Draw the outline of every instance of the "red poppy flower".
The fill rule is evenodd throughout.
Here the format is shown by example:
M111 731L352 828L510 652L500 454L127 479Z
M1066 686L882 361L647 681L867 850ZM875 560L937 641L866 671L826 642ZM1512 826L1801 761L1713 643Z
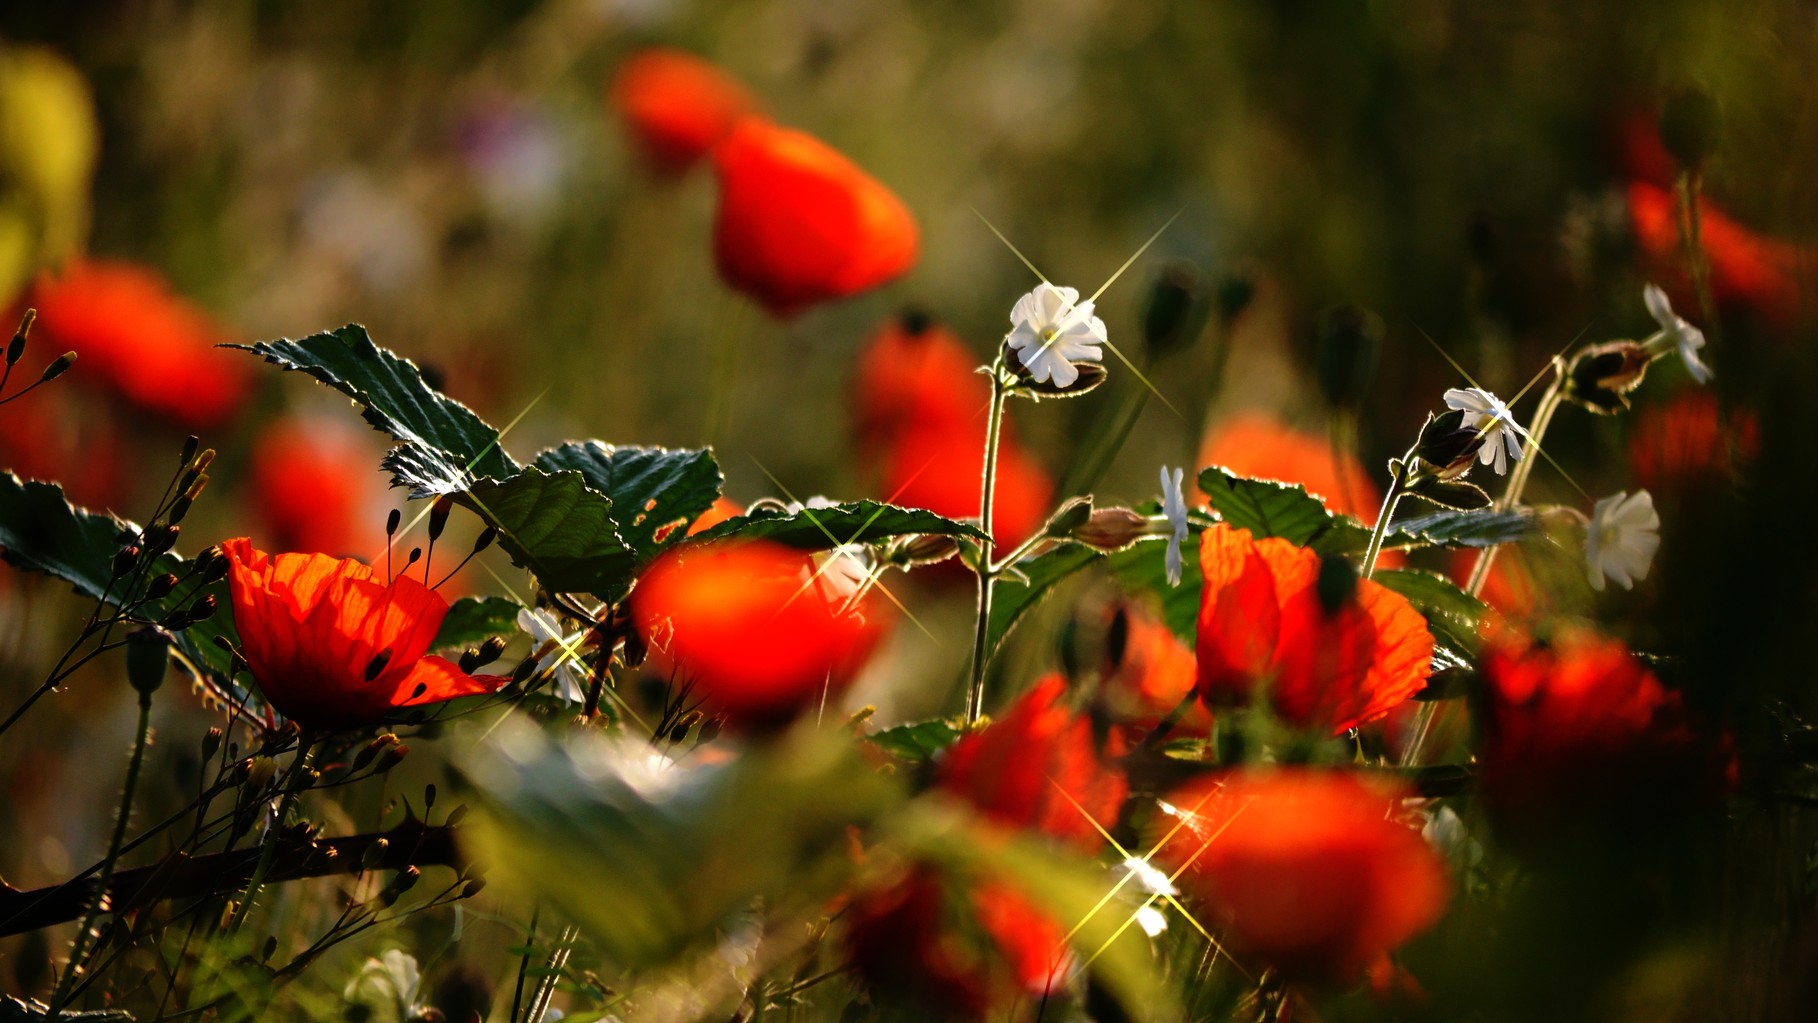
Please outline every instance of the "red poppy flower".
M383 502L385 487L378 466L380 453L370 441L371 435L349 428L337 420L287 419L268 424L255 442L251 458L252 506L265 524L270 545L276 549L343 555L355 549L377 519L372 516Z
M892 320L874 335L859 355L853 376L853 410L863 458L867 461L902 437L921 430L952 430L983 421L989 401L989 384L977 371L980 361L952 332L913 313Z
M937 776L937 786L966 800L987 819L1007 827L1032 829L1091 851L1103 842L1098 829L1113 825L1128 788L1120 771L1103 765L1094 744L1090 721L1065 707L1066 682L1059 674L1044 677L1018 699L1006 714L983 730L965 736L949 750Z
M1341 732L1381 716L1423 688L1430 671L1433 643L1423 617L1401 596L1372 581L1360 580L1354 593L1335 607L1328 607L1317 588L1319 555L1275 537L1255 541L1248 532L1220 524L1201 533L1201 562L1204 578L1197 632L1198 684L1201 697L1212 706L1246 702L1259 684L1265 687L1276 713L1294 724Z
M219 425L239 408L249 390L248 366L233 354L213 347L228 337L204 312L177 295L152 271L132 264L83 259L69 264L60 276L38 278L26 302L39 310L34 336L41 334L50 347L75 350L80 357L70 379L97 379L135 405L194 431Z
M653 48L639 52L620 66L608 89L608 102L619 112L644 155L657 168L670 174L685 171L707 154L743 118L757 111L759 105L745 87L715 66L688 53L668 48Z
M918 864L898 883L876 887L855 896L848 909L845 942L848 959L869 986L893 998L910 999L944 1018L981 1018L991 1005L990 976L979 949L964 941L945 885L935 868Z
M633 619L652 652L672 664L680 681L736 727L778 727L845 688L877 636L877 621L871 598L846 589L844 577L834 572L816 573L814 560L802 552L767 541L742 543L683 544L663 554L643 573L630 599Z
M1443 860L1414 829L1394 819L1405 790L1368 784L1349 774L1305 769L1285 769L1234 774L1194 782L1169 796L1155 825L1163 835L1185 821L1156 856L1175 870L1185 866L1178 883L1209 911L1236 955L1272 967L1289 983L1353 983L1388 953L1437 923L1449 898L1450 879Z
M103 410L83 409L72 393L50 386L0 410L0 467L23 478L58 482L72 502L91 508L105 508L115 505L125 496L125 461L118 427Z
M1126 625L1121 657L1112 667L1104 685L1107 703L1114 719L1146 730L1154 728L1177 708L1181 701L1195 693L1198 667L1195 653L1163 622L1138 604L1123 605ZM1205 735L1214 721L1202 702L1195 701L1176 722L1175 734Z
M1682 392L1663 407L1648 407L1637 416L1629 444L1630 461L1637 483L1643 488L1657 493L1734 479L1739 469L1753 459L1759 448L1759 428L1756 416L1747 408L1736 408L1726 418L1715 396L1704 390Z
M730 519L744 515L746 511L745 507L723 496L715 499L712 505L689 525L687 535L692 536Z
M1750 308L1774 325L1787 325L1797 317L1800 307L1803 276L1818 262L1814 254L1795 244L1757 234L1727 215L1710 199L1700 199L1700 236L1710 268L1710 288L1717 303ZM1643 181L1634 181L1628 188L1629 212L1636 239L1649 275L1664 284L1680 308L1696 309L1696 302L1687 279L1678 223L1676 198L1672 190Z
M913 217L894 194L830 146L806 134L752 118L743 121L713 151L721 192L715 227L715 254L720 273L730 285L749 294L778 316L790 316L817 302L846 297L876 287L908 271L917 257L920 236Z
M1207 435L1200 448L1199 465L1221 465L1240 475L1302 485L1311 493L1321 498L1331 511L1373 522L1383 495L1355 456L1336 454L1330 439L1293 430L1262 412L1244 412L1229 417Z
M470 676L440 657L425 656L449 608L445 600L420 582L403 574L386 583L381 573L357 561L316 554L265 554L243 536L221 544L231 563L227 577L241 648L258 688L272 707L300 725L321 729L352 727L383 721L401 709L494 692L508 680L497 676Z
M1522 838L1590 825L1622 828L1695 803L1698 796L1709 797L1722 788L1722 755L1698 734L1679 694L1665 688L1620 642L1574 628L1556 632L1547 646L1538 645L1512 630L1499 630L1486 641L1479 666L1484 692L1478 778L1485 802L1507 837Z
M897 504L922 508L953 518L978 518L981 505L986 425L983 413L965 424L911 430L896 439L887 453L882 491L887 499ZM1006 421L999 447L991 535L1000 548L1013 547L1029 537L1046 521L1054 485L1046 470L1017 442Z

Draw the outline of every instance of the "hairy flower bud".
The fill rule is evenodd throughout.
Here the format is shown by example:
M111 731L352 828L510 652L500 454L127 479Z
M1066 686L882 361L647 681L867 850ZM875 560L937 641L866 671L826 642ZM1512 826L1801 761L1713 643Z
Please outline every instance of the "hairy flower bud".
M1420 433L1415 446L1416 465L1409 468L1411 476L1435 476L1442 480L1452 480L1462 476L1470 469L1485 441L1487 435L1469 425L1464 410L1452 409L1437 415L1430 414Z
M1092 510L1087 520L1072 531L1072 538L1097 550L1108 551L1120 550L1150 532L1150 520L1126 507L1110 507Z
M1590 411L1601 414L1613 414L1628 408L1630 404L1626 395L1640 385L1654 356L1645 346L1633 341L1621 340L1587 347L1573 358L1566 373L1565 396Z
M136 691L147 696L161 687L168 668L170 643L168 635L155 628L139 628L127 635L127 672L129 682Z
M1316 376L1322 392L1329 404L1338 408L1356 408L1374 380L1385 325L1378 314L1357 306L1342 306L1327 313L1318 331L1316 355Z
M1177 261L1163 268L1151 285L1145 306L1142 328L1145 344L1152 357L1159 357L1190 346L1202 328L1208 311L1201 276L1196 266L1189 261Z
M67 371L77 359L77 353L73 351L68 351L49 364L41 375L40 382L48 382L57 378Z

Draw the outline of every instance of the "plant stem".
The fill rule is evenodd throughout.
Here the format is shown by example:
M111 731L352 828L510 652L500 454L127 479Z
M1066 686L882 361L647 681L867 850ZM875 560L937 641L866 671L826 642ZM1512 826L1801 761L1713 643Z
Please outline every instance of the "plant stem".
M82 970L90 936L104 905L110 902L108 894L117 861L121 854L137 784L150 736L151 690L139 691L137 724L133 751L129 763L115 825L103 863L95 894L76 934L70 957L50 1003L50 1018L55 1019L71 995L74 983Z
M1541 441L1564 397L1565 370L1563 361L1556 358L1553 364L1554 378L1543 396L1531 424L1522 457L1511 474L1508 485L1493 507L1496 512L1505 512L1515 507L1521 498L1539 453ZM1464 590L1473 597L1478 596L1486 582L1498 549L1495 545L1481 550Z
M985 670L988 657L989 624L995 581L999 570L994 563L995 543L989 539L984 545L977 570L978 590L974 644L965 714L967 725L975 724L983 714ZM1008 392L1004 377L1004 366L1001 354L990 366L992 386L983 463L980 523L988 537L992 535L992 514L1002 415Z
M300 739L296 758L283 783L283 791L277 811L266 837L259 860L242 899L227 924L226 931L231 934L244 924L257 895L272 867L278 853L280 829L299 795L298 783L309 764L313 751L313 737L306 734Z
M1398 504L1405 492L1403 486L1406 473L1406 463L1412 459L1411 453L1403 461L1402 466L1394 472L1366 549L1360 572L1362 579L1368 579L1373 575L1391 519Z
M1720 334L1713 292L1711 288L1709 261L1702 244L1702 221L1700 197L1702 190L1702 172L1695 169L1683 171L1678 181L1679 223L1683 253L1693 287L1707 331L1715 336Z

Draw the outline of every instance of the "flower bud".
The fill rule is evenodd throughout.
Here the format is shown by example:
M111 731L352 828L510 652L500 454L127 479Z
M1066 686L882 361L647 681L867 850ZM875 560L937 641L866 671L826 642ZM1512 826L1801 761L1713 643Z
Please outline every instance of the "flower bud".
M1434 476L1442 480L1452 480L1464 475L1469 470L1485 440L1485 433L1466 424L1465 411L1453 409L1437 415L1429 414L1415 445L1416 464L1410 468L1411 477Z
M190 466L198 451L200 444L200 438L195 435L191 435L186 438L180 454L179 465L185 467Z
M378 756L374 769L375 773L384 773L396 767L409 754L409 748L407 744L400 742L394 742Z
M357 771L373 761L382 751L400 742L395 734L386 732L373 739L355 755L351 765L352 769Z
M169 524L148 526L145 532L146 551L154 556L172 550L180 534L180 526Z
M363 850L361 860L361 867L363 871L369 871L379 868L389 847L389 841L385 838L379 838L374 841Z
M73 351L68 351L49 364L41 375L40 382L48 382L55 379L63 374L73 365L77 358L77 353Z
M454 495L450 494L445 494L435 499L431 508L428 525L428 536L432 541L439 538L447 525L453 505Z
M1203 326L1208 311L1201 276L1196 266L1188 261L1177 261L1163 268L1151 285L1142 323L1144 343L1152 357L1159 357L1188 347L1195 339Z
M1717 150L1721 140L1721 118L1716 104L1710 95L1699 89L1691 88L1681 92L1668 101L1661 115L1660 124L1661 140L1667 150L1686 168L1696 170Z
M1218 286L1215 299L1221 325L1228 330L1250 305L1255 296L1255 281L1248 272L1237 272L1223 279Z
M166 573L153 579L147 587L145 596L150 599L157 600L169 595L175 588L179 581L177 575L170 573Z
M885 561L908 568L938 563L954 556L958 551L958 543L953 537L942 534L916 534L898 540L887 549Z
M1654 356L1646 347L1634 341L1621 340L1587 347L1573 358L1566 373L1566 396L1589 411L1601 414L1613 414L1628 408L1630 404L1626 395L1640 385Z
M127 635L127 672L129 682L136 691L147 696L161 687L168 669L169 657L169 637L159 629L147 627L135 630Z
M28 308L24 313L17 331L9 343L6 352L6 365L10 367L16 364L22 356L27 342L27 335L36 318L36 309Z
M262 791L273 779L277 770L277 763L274 758L263 755L256 755L242 762L240 770L242 783L249 789L255 792Z
M1054 512L1043 528L1043 536L1054 538L1067 537L1080 527L1086 524L1093 512L1092 499L1090 495L1083 495L1068 499Z
M204 594L189 605L187 610L185 627L191 626L207 620L214 615L218 607L218 598L213 594Z
M222 728L212 725L205 733L201 745L202 759L206 760L212 758L219 749L225 734Z
M130 572L134 566L141 552L139 547L130 545L123 548L115 554L112 564L113 577L118 578Z
M1122 549L1149 533L1149 520L1131 509L1122 507L1092 509L1087 520L1072 531L1072 538L1097 550L1110 552Z
M460 898L471 898L478 895L486 886L485 880L476 878L468 881L464 884L461 891Z
M1356 306L1344 306L1328 311L1319 329L1316 353L1316 376L1322 392L1329 404L1337 408L1356 408L1373 382L1385 328L1381 318L1369 310Z

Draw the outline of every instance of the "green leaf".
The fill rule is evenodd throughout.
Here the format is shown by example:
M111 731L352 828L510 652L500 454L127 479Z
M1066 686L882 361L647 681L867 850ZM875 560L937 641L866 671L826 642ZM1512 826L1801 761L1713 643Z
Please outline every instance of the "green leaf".
M1374 581L1403 596L1427 619L1429 628L1438 644L1473 657L1478 647L1477 629L1480 618L1487 609L1484 603L1468 594L1444 577L1432 572L1413 569L1382 569L1372 575Z
M906 508L869 500L863 500L787 513L779 509L760 508L749 514L728 520L696 535L695 541L729 538L764 539L803 549L822 550L846 544L870 543L902 535L935 534L969 538L983 542L990 539L974 525L947 518L923 509Z
M1370 531L1353 518L1331 514L1320 500L1307 493L1303 486L1238 476L1216 465L1201 471L1197 484L1208 497L1211 506L1227 524L1248 530L1255 538L1280 537L1296 545L1313 547L1323 553L1336 553L1366 548Z
M1395 522L1385 539L1385 548L1402 548L1440 546L1454 548L1465 547L1478 548L1518 541L1537 532L1536 518L1530 513L1518 511L1499 512L1479 511L1444 511L1405 519Z
M882 729L864 737L867 741L900 760L918 763L926 761L948 748L960 738L962 730L947 719L934 719Z
M452 602L430 649L435 650L449 650L474 646L494 636L512 636L518 632L517 617L522 608L515 600L497 596L463 597Z
M987 660L995 653L1012 627L1058 583L1106 556L1084 545L1064 544L1019 561L1011 572L999 577L993 589L992 605L987 625Z
M107 514L94 512L69 503L58 484L23 481L8 471L0 476L0 558L19 568L52 576L70 584L79 595L119 606L125 598L125 584L113 582L112 562L115 554L138 537L140 526ZM169 572L183 580L168 596L155 600L124 600L133 606L132 619L142 623L154 623L172 610L189 605L205 594L215 595L217 609L210 619L173 634L179 649L199 667L209 670L220 683L227 679L231 658L211 641L215 635L236 639L231 604L224 579L200 588L188 577L189 562L173 552L160 555L140 578L140 589L152 579Z
M285 339L229 346L249 351L284 369L304 372L358 402L368 423L401 443L382 463L393 473L394 484L410 487L412 497L426 497L466 490L476 477L509 478L521 468L499 446L499 433L465 406L429 386L416 365L375 344L362 326L351 324L336 330L296 340Z
M1159 599L1163 620L1176 635L1190 645L1195 642L1203 577L1197 554L1197 540L1192 537L1183 545L1181 582L1178 586L1170 585L1166 578L1165 556L1167 547L1166 538L1157 537L1141 541L1108 557L1108 564L1120 582L1129 590L1151 593Z
M530 467L503 481L480 479L457 499L501 531L499 541L518 565L532 571L547 590L562 592L588 592L610 602L625 595L634 576L637 558L617 533L610 500L587 486L579 471L548 472Z
M659 447L610 446L597 441L568 443L538 455L533 464L550 472L578 470L590 488L611 499L619 536L645 560L666 546L685 537L688 524L709 508L721 493L724 477L710 449L667 449Z

